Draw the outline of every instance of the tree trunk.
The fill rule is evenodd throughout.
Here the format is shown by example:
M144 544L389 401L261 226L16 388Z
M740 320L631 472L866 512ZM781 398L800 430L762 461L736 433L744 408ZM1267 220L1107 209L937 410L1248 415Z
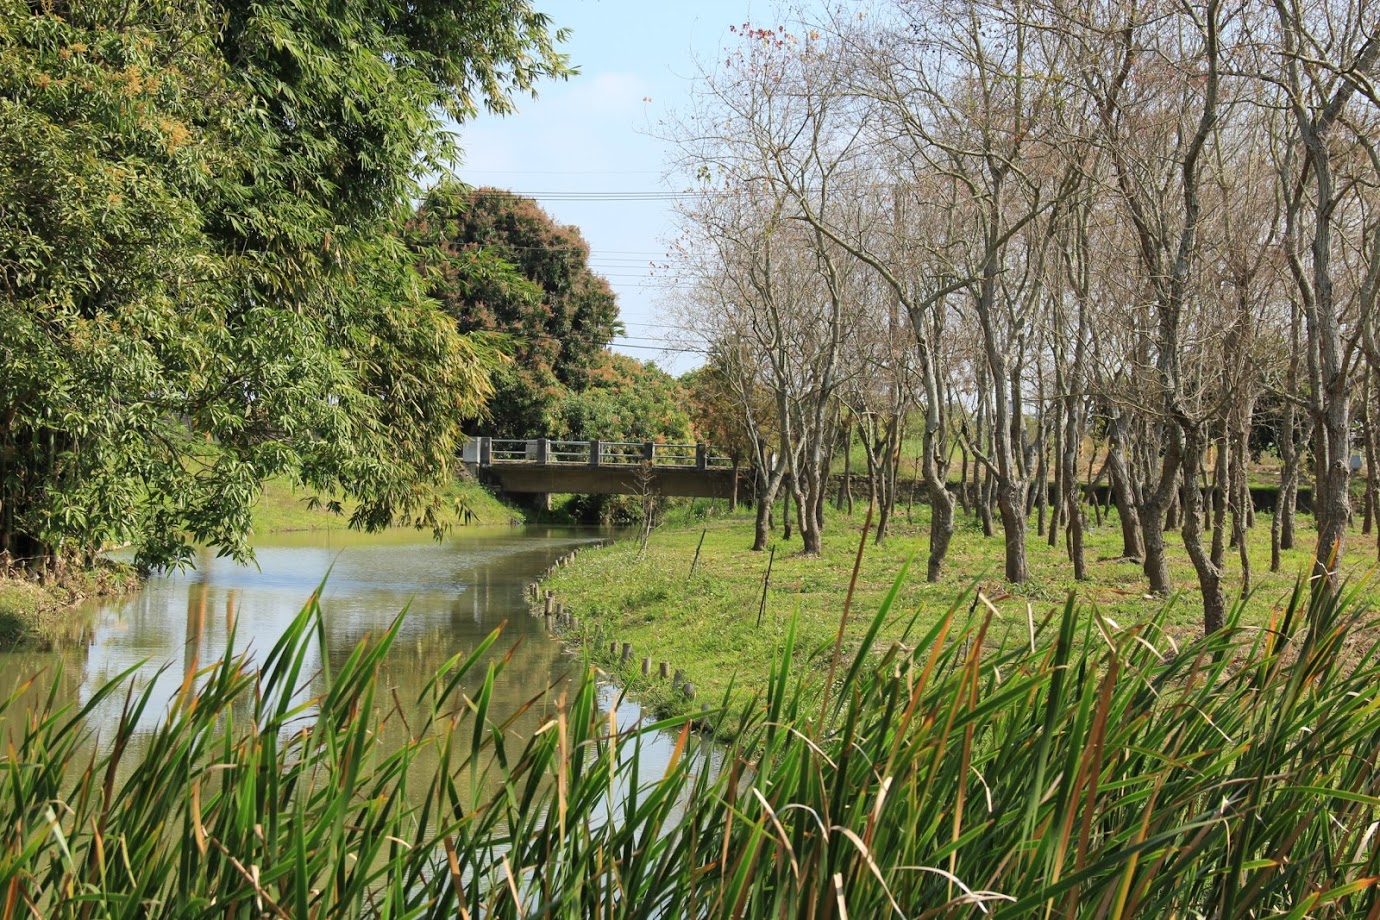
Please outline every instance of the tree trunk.
M997 503L1001 516L1005 540L1005 575L1007 581L1018 584L1026 581L1028 577L1025 545L1027 521L1025 513L1026 490L1023 483L1000 476L997 481Z
M1085 499L1091 503L1094 513L1096 526L1100 528L1103 524L1104 508L1104 502L1099 496L1102 478L1108 467L1105 461L1102 470L1095 477L1093 472L1096 455L1096 447L1090 453L1088 462L1087 483ZM1112 496L1112 489L1108 486L1107 493L1109 503Z
M1236 483L1233 493L1232 512L1233 541L1237 549L1242 576L1242 583L1239 597L1244 600L1252 590L1252 571L1249 550L1249 531L1253 523L1253 502L1251 497L1248 473L1250 420L1254 406L1247 406L1243 413L1244 420L1236 432L1235 449L1237 460L1234 466Z
M1067 476L1066 466L1067 462L1064 445L1067 434L1064 420L1067 410L1064 399L1060 398L1056 406L1052 430L1054 437L1054 442L1051 452L1052 482L1044 487L1053 489L1054 501L1051 507L1051 516L1049 525L1048 542L1051 547L1057 546L1059 533L1067 517L1068 509L1064 500Z
M1064 396L1066 402L1061 440L1062 456L1060 463L1060 503L1063 518L1066 522L1067 547L1077 581L1088 580L1085 546L1085 514L1077 477L1077 465L1078 449L1083 436L1083 405L1079 396L1071 393ZM1082 342L1080 338L1075 359L1075 378L1081 380L1081 366Z
M1377 559L1380 559L1380 474L1380 421L1376 417L1377 402L1380 401L1380 375L1374 375L1371 380L1371 394L1366 400L1365 451L1366 473L1366 500L1376 535Z
M941 418L937 405L928 408L922 447L922 473L924 478L931 515L930 528L930 543L927 564L927 582L937 582L941 576L944 562L955 527L955 515L956 497L947 489L939 461L939 452L942 446L940 435Z
M1171 592L1172 587L1164 541L1166 511L1172 499L1176 499L1179 492L1179 475L1184 450L1183 433L1176 425L1172 430L1162 463L1159 481L1154 490L1146 496L1139 510L1145 552L1143 567L1151 593L1164 596Z
M994 536L995 530L992 512L993 500L993 485L995 478L991 471L984 467L982 473L981 486L978 493L976 507L984 536L990 538Z
M1203 543L1203 524L1206 510L1199 478L1202 469L1204 447L1201 441L1201 428L1187 425L1184 434L1184 487L1182 540L1197 574L1204 607L1204 628L1206 634L1216 633L1225 626L1226 603L1222 588L1222 569L1205 549ZM1218 460L1219 470L1224 461Z
M961 463L960 468L960 480L958 486L958 496L964 515L972 513L972 505L969 480L969 456L966 447L959 445Z
M802 542L802 554L810 556L818 556L822 549L822 537L823 523L819 514L820 500L823 492L821 475L817 469L793 480L793 493L795 497L797 516Z
M793 477L787 477L786 487L782 492L783 541L789 541L793 534L794 520L791 510L791 499L796 489Z
M1111 492L1116 502L1122 535L1122 557L1143 561L1146 555L1146 550L1137 502L1125 460L1122 422L1119 415L1112 417L1110 425L1111 432L1108 445L1108 460L1107 465Z
M772 518L772 510L784 476L784 469L764 470L759 466L758 481L755 499L756 503L755 532L752 551L757 552L765 551L768 546L773 525Z
M1045 537L1049 503L1047 479L1048 475L1046 453L1045 436L1046 426L1042 417L1036 439L1037 460L1034 476L1034 486L1035 492L1033 496L1037 515L1037 536ZM1058 526L1051 526L1048 531L1052 536L1056 531Z
M1228 440L1224 437L1216 446L1216 453L1214 465L1212 500L1212 524L1211 557L1213 563L1220 569L1224 560L1226 544L1226 523L1227 501L1231 473L1229 453L1227 449Z
M1297 413L1293 403L1289 402L1286 407L1278 446L1281 458L1280 484L1275 511L1276 520L1272 527L1272 532L1277 533L1277 547L1272 553L1271 571L1278 572L1280 567L1279 551L1292 549L1295 542L1297 485L1299 480L1301 458L1298 446L1298 426Z
M851 416L845 428L845 461L842 479L835 503L836 510L845 510L851 516L853 512L852 479L852 449L854 430L856 423Z

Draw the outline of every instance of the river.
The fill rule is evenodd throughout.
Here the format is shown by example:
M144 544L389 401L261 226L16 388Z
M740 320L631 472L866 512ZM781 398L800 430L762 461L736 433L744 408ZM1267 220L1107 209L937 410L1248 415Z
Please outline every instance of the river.
M588 528L526 527L459 527L439 543L427 534L408 529L368 535L342 529L270 536L255 542L256 566L240 566L207 550L198 555L195 570L152 577L136 594L86 605L74 613L85 620L85 642L51 652L0 652L0 692L7 693L32 676L39 675L23 701L0 718L0 737L19 727L29 708L56 683L60 699L84 704L96 689L130 668L137 688L153 685L151 702L138 724L146 732L164 717L187 677L226 654L232 634L235 652L266 653L318 586L325 583L321 599L326 647L313 647L306 671L319 671L323 654L338 668L363 636L381 634L404 607L408 613L380 673L385 690L409 702L454 654L471 651L500 624L507 623L488 657L512 656L495 685L491 717L496 723L550 686L558 685L584 665L545 632L542 618L530 616L524 588L570 549L607 540L612 533ZM87 718L95 742L118 721L125 696L118 693L101 702ZM534 707L512 727L521 735L535 730L546 717L546 703ZM625 702L617 717L625 727L641 716L636 707ZM476 684L484 675L484 662L472 672Z

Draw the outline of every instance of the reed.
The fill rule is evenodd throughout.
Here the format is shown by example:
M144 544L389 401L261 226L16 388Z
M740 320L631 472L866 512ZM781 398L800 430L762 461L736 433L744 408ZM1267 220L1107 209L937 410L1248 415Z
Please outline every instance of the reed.
M388 698L376 675L398 627L360 644L340 668L306 673L323 627L315 597L260 664L228 657L190 680L176 706L136 747L131 730L150 698L119 677L79 708L40 707L0 760L0 917L419 917L1328 917L1379 917L1380 677L1373 647L1356 647L1369 622L1355 595L1311 597L1301 586L1267 628L1232 627L1181 649L1162 630L1165 613L1126 629L1071 601L1036 622L1003 620L980 596L961 596L940 619L911 617L899 643L875 644L894 617L899 578L826 696L821 680L835 649L822 645L809 668L793 673L795 629L788 629L762 698L714 713L736 742L709 755L684 718L626 727L603 707L590 669L559 691L541 728L525 738L489 711L503 661L471 674L498 633L436 674L415 711ZM99 746L88 744L85 715L118 693L126 715ZM678 738L669 765L649 778L642 765L651 731ZM385 721L405 719L410 741L394 750L380 748Z

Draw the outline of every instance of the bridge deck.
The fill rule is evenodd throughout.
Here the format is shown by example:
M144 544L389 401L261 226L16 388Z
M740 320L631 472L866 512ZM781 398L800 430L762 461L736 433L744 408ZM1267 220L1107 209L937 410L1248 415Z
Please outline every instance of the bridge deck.
M712 454L706 444L661 444L649 442L568 441L548 439L510 440L482 437L469 440L462 458L511 493L570 493L641 494L649 492L670 496L729 498L735 493L738 472L731 459Z

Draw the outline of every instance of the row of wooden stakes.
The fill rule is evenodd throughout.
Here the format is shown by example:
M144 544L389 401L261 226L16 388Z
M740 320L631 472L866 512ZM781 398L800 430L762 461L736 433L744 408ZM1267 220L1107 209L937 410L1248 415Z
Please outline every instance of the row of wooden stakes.
M528 585L529 598L534 602L531 608L534 615L542 616L547 630L551 632L559 631L579 635L581 631L581 620L555 599L554 592L541 589L539 581ZM662 660L657 667L657 675L662 680L670 679L673 690L680 690L687 699L693 700L695 696L695 685L687 679L683 670L678 668L673 670L668 662ZM609 658L618 660L621 666L627 667L633 660L633 650L631 642L622 642L612 641L609 645ZM641 674L650 678L653 672L653 658L644 656L641 660ZM547 575L572 560L578 551L573 551L566 556L560 557L547 571Z

